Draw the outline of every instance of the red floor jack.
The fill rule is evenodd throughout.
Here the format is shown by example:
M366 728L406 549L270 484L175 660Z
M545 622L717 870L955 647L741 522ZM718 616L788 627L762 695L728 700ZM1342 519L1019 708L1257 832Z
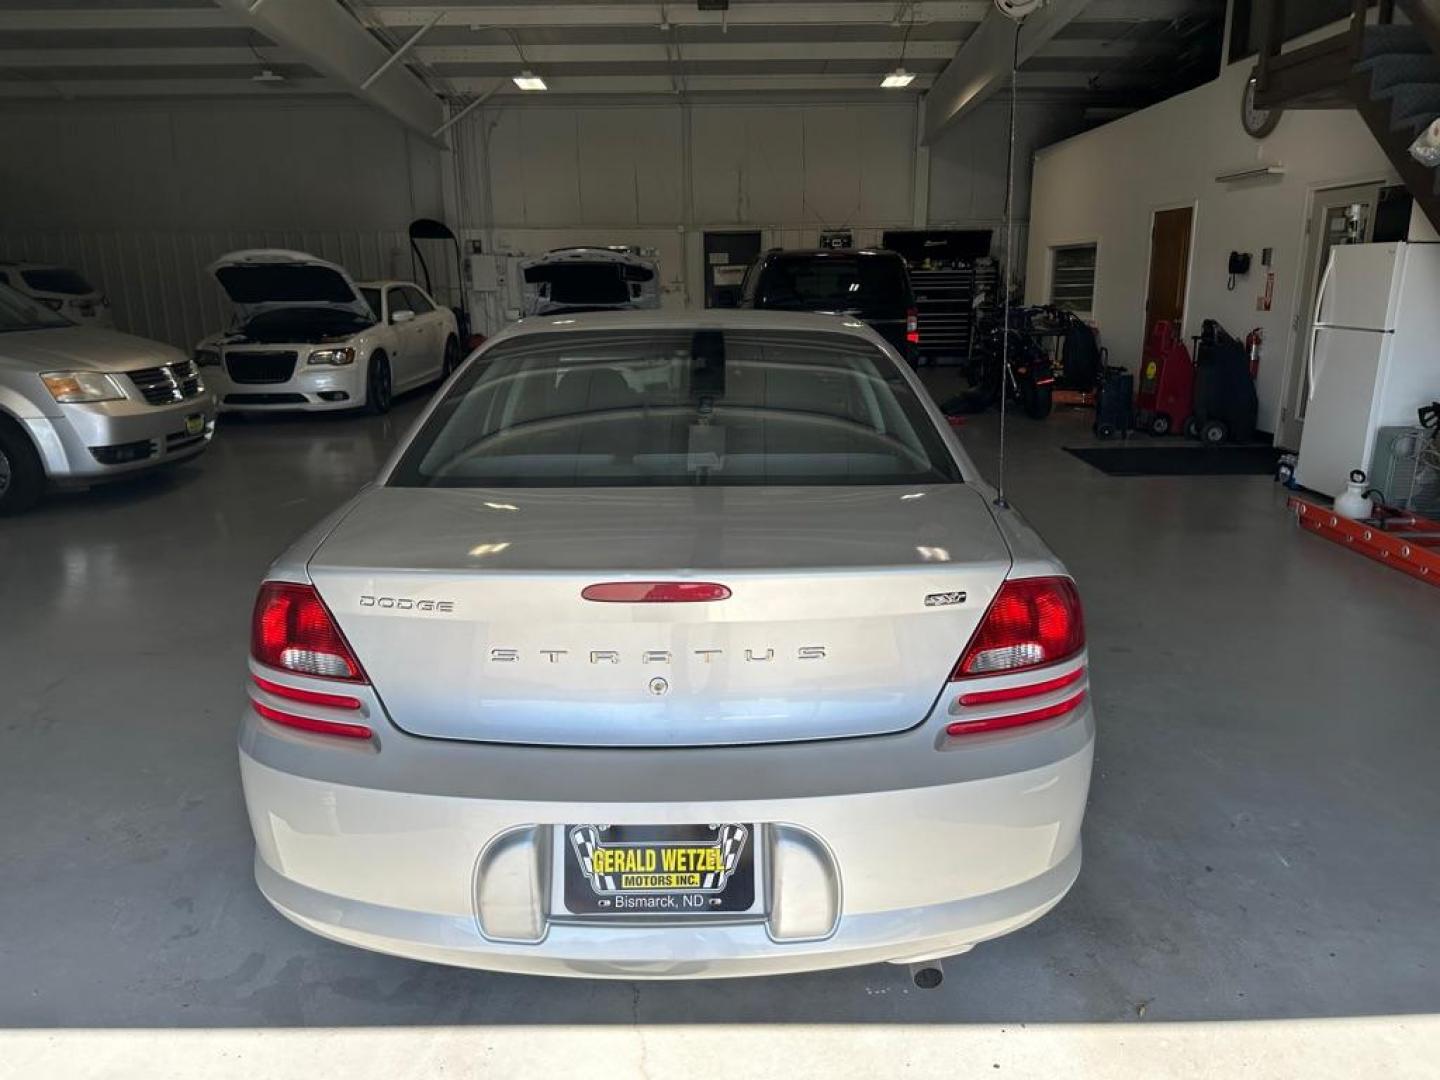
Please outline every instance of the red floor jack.
M1157 436L1187 429L1192 418L1195 375L1195 367L1189 352L1179 337L1176 323L1161 321L1155 324L1145 350L1136 401L1136 426Z

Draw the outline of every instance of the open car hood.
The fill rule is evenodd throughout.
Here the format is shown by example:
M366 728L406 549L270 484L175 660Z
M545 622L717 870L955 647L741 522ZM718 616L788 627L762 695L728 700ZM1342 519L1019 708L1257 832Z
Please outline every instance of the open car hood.
M247 320L261 313L282 308L311 307L348 311L372 321L375 316L347 272L338 265L302 252L279 249L248 249L232 252L223 256L208 268L235 305L241 318Z

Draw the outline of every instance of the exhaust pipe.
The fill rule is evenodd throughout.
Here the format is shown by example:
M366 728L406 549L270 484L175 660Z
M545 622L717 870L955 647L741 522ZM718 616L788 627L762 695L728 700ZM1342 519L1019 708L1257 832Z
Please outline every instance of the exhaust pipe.
M940 986L944 978L943 968L939 960L909 964L910 974L917 988L924 990L933 990Z

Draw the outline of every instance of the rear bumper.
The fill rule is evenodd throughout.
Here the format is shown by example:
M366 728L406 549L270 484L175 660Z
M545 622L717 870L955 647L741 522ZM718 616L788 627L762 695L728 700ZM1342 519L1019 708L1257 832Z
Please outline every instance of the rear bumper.
M89 483L189 459L205 451L213 435L215 410L213 394L207 393L163 407L130 400L89 405L79 404L59 405L60 415L29 418L22 420L39 452L47 475L52 481ZM186 421L198 416L200 431L190 431Z
M728 977L804 971L884 961L912 961L950 955L1023 926L1058 904L1077 876L1081 857L1079 833L1091 772L1094 726L1088 706L1068 718L1017 734L978 737L975 754L1003 767L992 771L935 750L933 731L802 747L622 752L492 747L387 736L383 752L284 732L248 714L242 734L241 774L256 845L255 878L267 898L285 917L322 936L373 950L459 966L535 974L628 978ZM554 825L585 822L617 824L749 823L757 826L763 912L731 920L581 920L564 914L552 883ZM417 744L406 772L430 752L465 758L483 775L486 757L504 756L506 798L456 791L417 790L353 785L273 766L318 752L364 762L367 773L399 744ZM658 768L696 769L695 801L678 801L662 781L659 800L623 771L652 759ZM933 782L906 768L906 758L920 750L953 770L954 782ZM582 784L566 798L564 776L610 768L607 799ZM857 754L868 760L869 782L859 783L841 759ZM818 760L813 773L787 775L786 761L802 761L808 751ZM508 860L491 857L498 837L519 837ZM898 785L910 776L924 786L872 791L873 783ZM531 784L516 772L534 767ZM713 798L727 788L737 797Z

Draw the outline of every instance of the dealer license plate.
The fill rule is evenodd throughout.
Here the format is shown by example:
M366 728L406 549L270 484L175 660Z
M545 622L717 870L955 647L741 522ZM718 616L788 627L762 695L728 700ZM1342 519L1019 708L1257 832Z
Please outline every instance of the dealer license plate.
M710 915L751 911L755 903L754 829L751 825L725 824L684 826L572 825L564 826L563 902L568 913L586 915Z

